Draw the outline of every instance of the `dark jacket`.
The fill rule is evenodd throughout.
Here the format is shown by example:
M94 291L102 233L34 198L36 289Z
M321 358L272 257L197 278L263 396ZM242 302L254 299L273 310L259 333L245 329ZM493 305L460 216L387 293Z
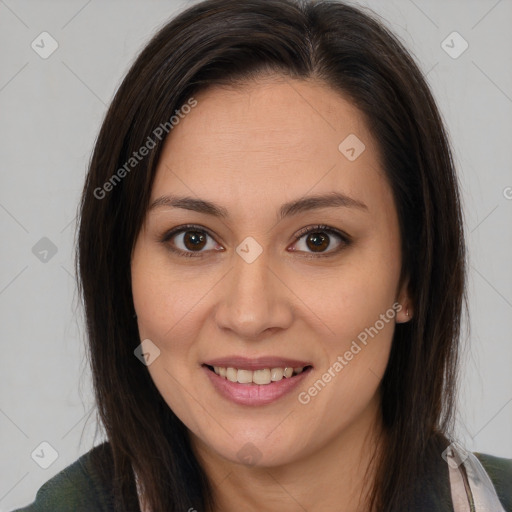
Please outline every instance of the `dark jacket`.
M108 443L106 442L89 451L49 480L38 490L35 501L28 506L12 512L109 512L113 510L111 490L103 482L97 470L98 456L108 450ZM439 456L439 464L419 482L414 508L415 512L453 512L447 463ZM512 512L512 459L499 458L490 455L475 453L489 475L494 485L499 498L506 512Z

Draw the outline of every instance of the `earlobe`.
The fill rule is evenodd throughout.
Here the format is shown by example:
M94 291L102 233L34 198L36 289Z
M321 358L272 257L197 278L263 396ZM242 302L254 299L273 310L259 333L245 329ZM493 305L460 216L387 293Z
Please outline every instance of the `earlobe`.
M412 320L413 314L412 302L410 298L409 287L409 277L407 276L401 286L398 296L397 301L402 307L397 311L396 319L396 323L404 323L408 322Z
M411 308L407 305L402 305L402 307L398 313L397 314L397 322L395 323L404 323L408 322L412 319L413 315L412 308Z

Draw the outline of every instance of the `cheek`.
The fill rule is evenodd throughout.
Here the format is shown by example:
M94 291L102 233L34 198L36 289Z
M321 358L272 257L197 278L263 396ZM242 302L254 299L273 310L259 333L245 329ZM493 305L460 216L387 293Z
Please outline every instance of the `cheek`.
M138 272L132 283L132 289L135 311L136 309L140 336L152 339L159 344L164 343L170 338L180 319L185 316L188 303L183 284L171 280L157 272Z
M172 268L165 256L156 251L146 250L142 247L135 254L132 264L132 290L134 305L136 311L140 340L149 339L161 350L159 356L148 368L158 388L162 385L167 389L161 391L165 398L176 395L179 390L174 379L183 382L190 377L189 372L195 372L199 358L197 345L194 341L200 338L200 331L207 318L207 313L201 300L216 281L215 277L195 268L183 269Z
M197 304L202 294L198 291L194 293L196 282L188 281L182 274L177 279L175 273L171 275L167 266L156 257L151 257L146 253L139 253L132 265L132 289L135 311L136 309L140 340L149 339L159 348L159 356L147 367L150 375L159 392L167 404L187 426L193 430L198 429L195 418L201 415L191 411L191 405L186 391L190 377L190 372L194 370L197 359L193 342L200 323L198 319L201 310Z
M140 254L136 254L132 264L132 290L134 305L137 315L140 336L154 340L158 344L166 345L178 338L177 333L183 330L186 324L189 334L191 326L198 322L191 323L190 319L201 314L200 300L208 288L208 278L202 279L195 270L181 271L171 267L164 257L158 254L152 254L141 250Z
M394 331L397 311L400 307L396 302L396 286L400 271L400 259L397 251L383 240L373 238L366 246L362 243L343 263L337 270L319 277L318 273L310 279L304 274L295 290L298 296L307 298L307 305L317 316L318 332L324 334L319 345L324 351L323 364L319 371L319 381L314 390L303 390L311 397L322 394L322 398L313 398L319 402L332 403L335 411L343 411L347 417L352 417L355 411L363 407L376 392L387 365Z
M199 358L197 344L193 342L200 337L199 332L205 321L199 301L201 294L192 293L184 280L177 281L167 278L160 273L142 274L141 272L133 284L134 301L136 310L140 339L150 339L159 349L159 356L148 368L153 381L168 404L175 412L182 410L184 392L180 385L189 382L191 377L197 369L197 362Z
M335 270L320 274L316 271L304 272L294 284L294 291L312 311L311 318L316 317L319 332L324 333L330 341L329 345L337 350L343 348L343 343L357 338L359 334L378 322L377 329L382 332L383 337L391 337L395 314L393 309L382 326L381 316L392 307L396 299L396 285L399 277L400 267L399 257L394 262L380 250L367 248L358 248Z

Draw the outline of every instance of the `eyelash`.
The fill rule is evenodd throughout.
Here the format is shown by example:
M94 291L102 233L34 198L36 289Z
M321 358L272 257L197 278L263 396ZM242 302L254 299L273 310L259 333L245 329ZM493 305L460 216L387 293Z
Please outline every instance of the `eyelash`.
M337 236L343 244L341 247L332 251L324 253L306 253L310 256L301 256L307 258L315 258L332 256L336 254L345 247L351 244L352 240L348 235L338 230L325 225L315 225L301 229L295 236L294 244L298 242L301 238L310 233L321 232ZM168 243L175 235L190 231L197 231L205 234L214 239L213 235L206 229L197 225L188 224L177 227L161 236L160 242L167 246L170 251L184 257L202 257L202 252L189 252L183 251L174 247Z

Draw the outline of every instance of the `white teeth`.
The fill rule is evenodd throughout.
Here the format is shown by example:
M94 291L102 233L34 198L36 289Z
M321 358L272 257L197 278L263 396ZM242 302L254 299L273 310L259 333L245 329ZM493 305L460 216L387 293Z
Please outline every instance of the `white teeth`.
M278 381L282 379L284 374L284 372L283 368L272 368L271 371L271 380L274 381Z
M243 370L239 369L238 372L237 377L237 381L240 383L244 384L251 383L252 381L253 376L253 372L249 370Z
M284 378L289 378L303 372L304 367L284 367L286 368L279 367L268 369L261 369L253 371L249 370L232 368L233 367L223 368L225 367L214 366L213 369L216 374L223 378L225 378L231 382L237 382L243 384L252 384L265 385L282 380Z
M269 369L263 369L261 370L257 370L253 372L252 381L256 384L262 385L269 384L271 381L271 373Z
M233 382L237 382L237 375L238 371L236 369L232 368L227 368L226 377L229 381Z

